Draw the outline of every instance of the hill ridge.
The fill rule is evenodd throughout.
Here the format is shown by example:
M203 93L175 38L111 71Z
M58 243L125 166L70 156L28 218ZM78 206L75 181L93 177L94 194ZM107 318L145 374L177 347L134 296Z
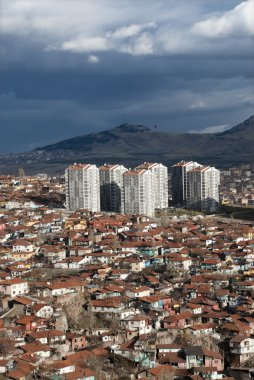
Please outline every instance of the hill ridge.
M254 163L254 116L252 116L227 131L220 133L175 133L162 131L139 124L122 124L111 129L100 132L78 136L55 143L37 148L31 152L20 154L9 155L1 157L0 174L10 169L17 172L17 168L22 166L27 173L46 172L63 172L66 166L74 162L88 162L100 165L106 162L123 164L129 167L134 166L143 161L159 161L169 166L183 159L199 161L204 164L211 164L220 168L243 163Z

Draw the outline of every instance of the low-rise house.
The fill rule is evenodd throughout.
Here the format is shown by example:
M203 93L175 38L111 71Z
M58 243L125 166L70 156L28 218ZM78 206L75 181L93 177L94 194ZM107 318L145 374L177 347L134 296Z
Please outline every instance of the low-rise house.
M71 269L79 269L83 267L85 263L85 258L83 257L73 257L68 260L68 267Z
M126 329L126 330L135 331L139 334L148 334L152 331L152 327L151 320L148 316L138 315L133 315L125 318L120 321L121 328L122 327Z
M178 314L167 316L169 317L164 318L162 322L163 326L163 328L173 328L171 327L178 328L185 328L193 325L193 313L190 311L185 311L183 312Z
M190 302L186 304L186 308L190 310L194 315L201 315L202 313L202 306L201 306L197 304L194 304Z
M186 369L186 360L184 357L184 353L182 352L172 353L174 352L167 352L169 353L164 353L160 354L158 359L160 364L167 364L173 367L176 367L182 369Z
M16 312L21 314L19 315L21 315L31 307L33 303L33 300L27 297L22 296L18 296L13 299L11 305L18 311Z
M186 367L189 368L195 367L199 367L203 366L203 350L201 346L189 346L184 348L185 353L186 357Z
M231 366L240 366L247 360L254 355L254 338L247 336L249 335L237 335L231 338L229 344L230 358L230 362Z
M13 368L14 364L13 361L14 363L13 359L0 359L0 374L4 374L9 371Z
M49 305L37 303L30 307L30 311L36 315L37 317L44 318L50 318L52 315L54 311L53 307Z
M29 363L28 361L17 358L16 357L13 363L13 368L11 368L7 374L8 378L15 380L26 380L30 376L36 373L36 368L34 364L33 363Z
M192 264L192 259L189 257L181 257L180 255L177 257L176 258L174 253L174 255L170 254L165 254L164 258L164 262L167 264L172 265L178 270L189 270Z
M225 336L223 337L231 337L240 334L240 335L245 334L250 334L252 329L250 328L248 324L244 323L239 320L234 320L233 322L229 322L222 325L220 328L221 333Z
M123 269L114 269L110 271L109 279L114 280L124 280L128 277L130 273L129 274L129 270Z
M44 260L45 260L51 263L54 263L58 261L64 260L66 257L66 250L63 246L51 245L45 245L41 247L39 251L39 254L43 256Z
M189 329L192 335L197 335L212 334L215 328L215 325L211 323L208 322L208 323L199 324L195 325L189 327Z
M12 248L13 252L34 252L35 248L34 244L33 244L26 240L22 239L18 239L13 243Z
M129 306L129 301L127 301L122 297L114 297L105 299L97 300L91 300L90 305L88 305L88 309L92 312L99 313L103 313L105 318L117 318L122 319L131 315L135 314L139 314L140 313L136 309Z
M217 371L220 372L224 370L224 360L222 355L218 352L214 351L210 351L206 349L203 349L204 360L204 364L202 364L206 367L211 367L216 368Z
M71 350L73 351L82 349L86 347L87 345L87 340L85 335L81 335L71 332L66 334L66 340L69 342Z
M60 331L53 329L49 329L51 330L45 330L33 332L28 335L27 338L28 341L39 341L40 343L49 345L51 347L61 343L65 342L66 338L66 334L62 331Z
M144 297L140 297L138 300L138 302L141 306L143 310L147 311L153 309L165 309L170 310L171 300L171 299L166 296L158 294L154 295Z
M76 367L74 363L70 360L66 359L66 360L55 361L50 367L50 369L52 369L54 373L54 374L59 375L60 378L66 378L67 373L68 374L73 374L76 369Z
M143 297L150 296L151 292L152 294L154 290L146 286L141 286L139 287L133 287L129 289L126 290L126 295L131 298L139 298Z
M172 343L170 344L157 344L156 347L157 355L158 357L163 354L168 353L177 353L181 351L182 350L182 346L178 344Z
M19 326L20 325L26 331L33 331L42 330L46 329L45 319L39 318L33 315L24 315L16 319L15 324Z
M145 267L145 260L139 259L135 259L130 263L131 265L131 271L135 272L137 273L142 271Z
M61 296L73 293L80 293L84 292L86 288L86 284L84 281L76 280L69 280L65 281L59 282L54 282L50 284L47 284L38 291L39 295L47 296L52 297L56 296Z
M16 278L15 278L8 280L0 281L0 292L2 292L6 295L8 295L12 298L17 297L15 296L29 293L29 291L28 282L24 280Z
M103 343L103 347L110 347L115 344L118 343L123 342L123 334L121 331L121 335L117 330L112 329L104 332L100 334L100 338L101 338Z
M34 341L36 342L24 344L20 348L26 353L32 355L36 355L42 358L49 358L51 355L52 351L50 347L48 345L40 343L39 341Z

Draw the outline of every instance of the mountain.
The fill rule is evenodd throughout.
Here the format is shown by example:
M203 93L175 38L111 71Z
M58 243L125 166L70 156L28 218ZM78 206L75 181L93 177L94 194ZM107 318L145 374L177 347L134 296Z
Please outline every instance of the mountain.
M28 153L10 155L1 157L0 172L12 172L22 166L27 173L44 172L61 173L67 165L74 162L86 162L98 164L109 163L123 163L128 167L133 166L143 161L159 161L169 166L182 159L190 159L199 161L205 164L213 164L220 168L243 163L254 163L254 116L251 117L238 125L222 133L211 134L183 133L173 133L163 132L140 125L123 124L110 130L76 137L38 148Z

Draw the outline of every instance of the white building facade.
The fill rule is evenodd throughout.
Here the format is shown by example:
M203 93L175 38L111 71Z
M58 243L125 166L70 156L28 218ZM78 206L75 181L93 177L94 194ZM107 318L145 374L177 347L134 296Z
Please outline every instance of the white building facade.
M191 169L193 170L188 171L187 178L188 185L187 190L187 207L190 208L195 209L206 212L217 212L219 207L219 193L220 175L220 171L213 167L207 167L198 167Z
M201 167L203 165L198 164L197 162L189 161L182 161L172 166L172 196L173 204L177 206L186 206L187 204L188 183L187 178L187 173L191 170L197 167Z
M105 164L99 168L100 182L100 194L101 210L104 211L123 213L124 211L124 191L123 174L128 170L122 165L109 165Z
M16 278L15 278L8 280L4 280L0 282L0 292L3 292L5 296L6 295L10 296L11 298L15 298L16 296L25 294L29 293L29 287L27 281Z
M160 209L167 208L168 206L168 168L160 163L149 163L145 162L145 163L140 165L135 169L141 169L148 170L152 173L153 191L154 203L154 207Z
M124 210L125 214L140 214L149 216L153 216L155 207L154 201L153 190L153 175L151 171L142 169L137 169L133 170L130 170L124 173L124 191L125 205Z
M66 208L72 211L80 209L86 209L95 212L100 211L100 192L99 169L95 165L87 164L75 164L68 167L65 171L66 195Z

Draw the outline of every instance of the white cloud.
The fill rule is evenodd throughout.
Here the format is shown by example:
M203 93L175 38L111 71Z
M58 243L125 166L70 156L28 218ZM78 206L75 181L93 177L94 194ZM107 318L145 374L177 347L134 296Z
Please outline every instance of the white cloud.
M134 24L115 29L114 31L106 32L104 36L89 37L79 36L78 37L64 42L60 47L61 50L78 53L97 52L111 50L126 53L133 55L146 55L154 53L154 39L152 35L144 30L146 29L155 28L155 23L149 23L147 24ZM50 45L45 49L48 51L56 48L55 46Z
M143 33L134 40L129 42L121 47L120 46L120 51L134 55L146 55L153 54L154 50L153 39L151 35L147 33Z
M104 51L109 49L108 41L105 38L101 37L92 37L88 38L80 36L80 37L65 42L61 45L61 49L65 51L71 51L77 53L89 52Z
M209 126L203 129L199 130L194 129L189 131L189 133L197 133L201 134L210 133L218 133L223 132L230 128L228 124L225 124L221 125Z
M240 101L245 104L254 105L254 94L250 94L246 95L239 95Z
M99 61L99 57L95 55L90 55L87 57L87 61L90 63L98 63Z
M151 22L147 24L133 24L126 26L121 27L116 29L112 32L111 31L106 33L106 37L116 39L123 39L132 37L138 34L144 30L145 29L151 29L156 28L156 24L153 22Z
M248 0L242 2L233 9L224 13L221 15L212 16L203 21L198 22L194 25L193 30L194 33L201 35L205 37L214 38L232 35L254 35L254 24L253 20L254 10L254 0Z
M23 36L27 41L31 40L41 42L36 46L44 46L44 51L61 50L79 54L112 51L134 55L168 55L185 54L192 55L218 52L224 54L237 54L243 56L243 52L250 54L250 39L239 45L238 41L239 35L252 35L254 31L254 24L252 18L254 11L254 0L241 1L234 9L229 8L235 1L228 0L227 4L216 1L214 6L203 7L204 0L182 0L178 2L174 0L142 0L135 2L128 0L123 1L115 0L95 0L89 1L71 0L45 0L41 1L27 0L1 0L1 33ZM206 8L213 9L217 13L206 13ZM224 36L231 36L227 39L219 39ZM238 45L238 50L233 48ZM221 8L226 9L223 13ZM218 41L212 37L217 37Z
M56 50L59 50L59 46L58 48L57 46L53 44L50 44L43 49L45 50L43 51L48 52Z
M153 54L154 50L153 36L149 33L143 30L156 28L153 22L146 24L133 24L116 29L112 31L106 32L104 36L99 36L86 38L82 36L66 41L61 45L60 50L69 51L77 53L96 52L110 50L126 53L133 55L142 55ZM51 45L46 49L49 50Z
M191 104L189 108L192 109L200 109L207 108L207 104L203 101L202 100L199 100L195 101Z

